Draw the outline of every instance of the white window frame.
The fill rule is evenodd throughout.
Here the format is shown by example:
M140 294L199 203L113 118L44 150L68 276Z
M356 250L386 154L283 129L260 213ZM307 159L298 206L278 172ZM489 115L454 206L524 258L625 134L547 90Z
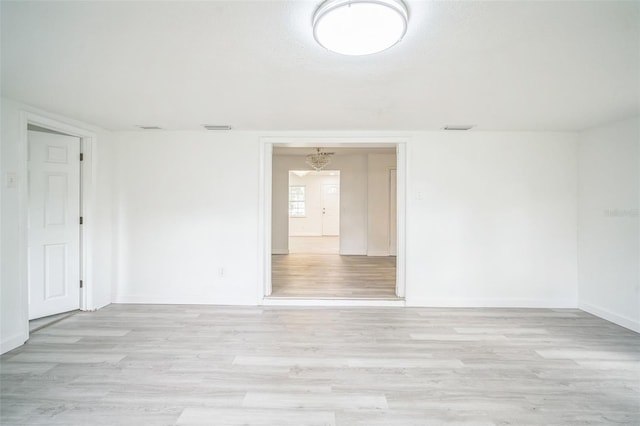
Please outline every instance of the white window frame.
M290 218L301 218L306 217L306 185L289 185L288 201L289 205L288 212ZM303 188L303 194L302 200L291 200L291 188ZM301 203L303 207L302 210L302 214L292 214L291 204L292 202Z

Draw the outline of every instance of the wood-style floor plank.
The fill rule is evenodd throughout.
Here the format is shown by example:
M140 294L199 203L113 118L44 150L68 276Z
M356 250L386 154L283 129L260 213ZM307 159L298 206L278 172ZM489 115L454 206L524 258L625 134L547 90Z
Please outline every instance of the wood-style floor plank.
M339 249L340 245L338 236L318 236L310 237L290 236L288 240L289 244L289 254L331 254L335 255L339 254Z
M82 312L35 332L27 344L0 357L0 425L272 425L393 426L461 424L466 425L640 425L640 335L578 310L540 309L332 308L184 306L161 305L111 305L96 312Z
M347 256L320 254L272 255L272 297L319 298L343 298L356 299L360 298L375 299L391 299L396 298L396 257Z

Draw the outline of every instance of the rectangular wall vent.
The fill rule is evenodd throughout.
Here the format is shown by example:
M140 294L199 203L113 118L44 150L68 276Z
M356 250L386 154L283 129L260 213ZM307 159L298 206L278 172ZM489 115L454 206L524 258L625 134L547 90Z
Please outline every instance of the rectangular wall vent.
M229 125L203 125L204 128L208 130L230 130L233 128Z
M447 130L453 130L464 131L469 130L475 126L473 125L447 125L442 129Z

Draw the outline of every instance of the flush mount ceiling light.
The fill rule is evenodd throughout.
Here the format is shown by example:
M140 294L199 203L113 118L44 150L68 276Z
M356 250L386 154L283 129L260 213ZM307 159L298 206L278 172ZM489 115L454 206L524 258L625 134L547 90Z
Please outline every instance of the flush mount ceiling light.
M203 127L207 130L231 130L232 128L231 126L227 125L210 125L204 124Z
M474 125L462 124L456 124L452 125L447 125L442 129L445 130L460 131L464 131L469 130L474 127Z
M346 55L365 55L380 52L394 45L402 39L407 30L408 16L407 8L401 0L327 0L318 7L313 18L313 27L314 37L320 45L334 52Z

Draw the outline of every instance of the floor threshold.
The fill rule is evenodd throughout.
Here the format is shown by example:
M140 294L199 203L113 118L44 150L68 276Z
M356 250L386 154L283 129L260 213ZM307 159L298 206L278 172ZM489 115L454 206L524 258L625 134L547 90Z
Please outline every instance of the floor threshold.
M292 297L280 297L268 296L263 298L262 304L266 306L346 306L395 307L405 307L405 298L355 298L333 297L316 297L312 298Z

